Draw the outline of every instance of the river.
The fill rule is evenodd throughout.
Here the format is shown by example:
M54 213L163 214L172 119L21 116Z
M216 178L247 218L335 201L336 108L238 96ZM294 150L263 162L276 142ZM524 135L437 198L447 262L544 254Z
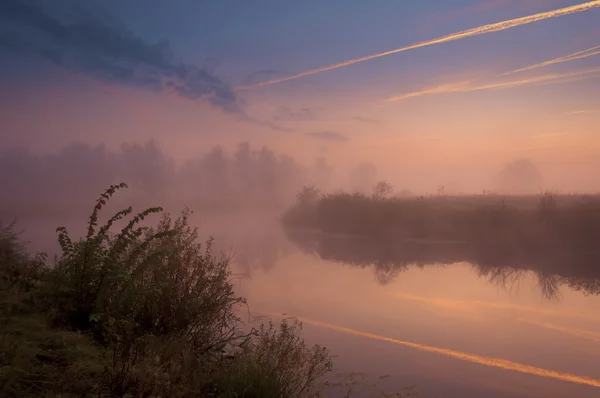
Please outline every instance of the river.
M318 245L313 248L286 238L275 221L266 225L257 223L256 219L237 219L202 225L200 234L216 236L219 249L233 253L237 290L248 298L249 314L241 314L245 320L293 318L303 321L304 336L308 342L325 345L334 355L335 373L357 372L353 378L365 378L376 383L376 390L398 390L415 384L420 397L500 398L537 397L599 397L600 389L600 296L577 291L551 275L542 276L531 271L504 272L501 266L483 267L464 262L430 264L423 260L418 266L409 262L397 263L386 253L379 257L376 249L357 257L356 246L349 242L347 253L338 244L333 251ZM24 220L19 223L35 248L52 249L57 220ZM74 222L70 225L75 235L82 233L83 224ZM355 387L356 396L366 396L365 390Z

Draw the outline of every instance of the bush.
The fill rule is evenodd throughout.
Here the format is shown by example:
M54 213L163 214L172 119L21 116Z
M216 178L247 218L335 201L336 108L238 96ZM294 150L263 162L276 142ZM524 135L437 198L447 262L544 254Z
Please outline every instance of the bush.
M505 198L489 195L457 196L453 197L444 195L414 198L387 197L391 187L383 181L377 185L372 196L357 193L351 194L342 192L322 195L317 200L297 202L287 210L281 220L288 230L310 230L325 234L353 236L360 236L367 239L457 241L474 245L500 246L505 251L518 249L525 250L559 244L564 250L593 251L600 236L600 196L559 195L549 191L539 196L514 196Z
M317 345L311 348L307 347L300 337L301 327L300 323L289 324L285 319L277 330L270 321L269 326L261 325L256 337L248 342L219 373L215 381L219 398L296 398L316 396L321 390L324 384L320 382L324 376L332 370L332 363L327 349Z
M38 253L32 258L28 253L18 231L15 230L15 222L5 226L0 223L0 290L4 292L11 289L16 289L25 291L29 291L38 283L45 268L46 255L42 253Z
M46 265L44 256L29 257L12 224L0 230L0 275L2 307L2 328L0 332L0 396L62 396L159 397L220 396L249 396L308 397L316 390L318 379L330 370L331 362L327 350L321 347L307 348L299 335L300 326L284 323L278 331L271 325L245 333L237 312L247 303L234 292L228 258L215 256L211 249L212 240L199 244L197 229L187 224L191 212L186 209L176 219L165 213L154 228L143 224L147 216L162 212L162 208L150 208L125 221L132 208L120 210L99 228L98 221L100 212L114 193L127 185L112 185L98 200L89 219L86 236L78 241L73 241L64 227L57 228L62 254L52 269ZM125 225L116 233L111 232L119 222ZM250 390L260 395L248 395Z

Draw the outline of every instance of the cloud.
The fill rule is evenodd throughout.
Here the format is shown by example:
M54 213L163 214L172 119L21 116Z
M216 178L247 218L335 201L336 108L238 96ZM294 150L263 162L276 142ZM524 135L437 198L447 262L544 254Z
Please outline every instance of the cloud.
M251 84L257 80L260 76L267 75L272 75L280 73L276 70L272 69L263 69L251 73L247 76L245 80L245 84Z
M454 33L434 39L391 50L370 55L353 59L323 67L312 69L290 76L270 80L252 85L248 85L234 88L237 91L242 90L246 90L293 80L312 75L336 69L377 58L414 49L434 45L484 34L502 31L510 28L524 25L539 21L581 12L600 7L600 0L588 1L588 2L550 11L490 24Z
M315 112L310 108L303 108L295 111L287 107L278 107L277 115L274 118L274 120L279 121L300 121L313 120L315 117Z
M468 81L464 81L453 83L440 85L435 87L391 97L387 99L388 103L426 95L446 93L465 92L508 88L534 84L563 83L570 82L592 78L600 76L600 67L593 67L572 72L551 74L542 75L524 79L500 82L484 83L475 83Z
M284 127L270 121L266 120L260 120L248 115L244 113L238 113L238 120L254 124L261 126L267 127L273 130L287 133L295 131L295 129L291 128Z
M364 123L374 124L380 122L377 120L372 118L359 116L354 116L356 117L352 117L352 120Z
M146 42L115 22L100 18L94 13L79 14L78 19L66 22L46 11L39 4L34 5L22 0L5 0L0 3L0 47L8 51L33 53L44 58L54 64L111 83L135 86L158 91L173 92L182 97L193 100L202 99L229 112L240 112L238 101L231 87L215 74L204 67L177 62L172 55L169 44L165 42L152 44Z
M502 75L507 75L535 69L542 67L564 62L585 58L595 55L600 54L600 46L596 46L584 50L572 53L568 55L543 62L531 65L526 67L503 73Z
M569 112L569 114L577 115L584 114L596 113L600 113L600 109L589 109L587 110L580 110Z
M314 138L327 141L336 142L345 142L349 141L349 138L341 134L331 131L322 131L318 132L314 132L306 133L308 135Z
M600 72L599 68L588 68L582 70L559 74L552 74L542 75L530 78L511 81L492 83L481 83L477 84L467 80L451 83L444 84L434 87L389 98L388 101L395 101L433 94L474 91L485 90L499 88L506 88L530 84L541 83L555 83L575 81L595 77ZM504 76L516 73L527 71L554 64L584 58L595 55L600 54L600 46L596 46L585 50L572 53L566 56L557 58L500 74L500 76Z

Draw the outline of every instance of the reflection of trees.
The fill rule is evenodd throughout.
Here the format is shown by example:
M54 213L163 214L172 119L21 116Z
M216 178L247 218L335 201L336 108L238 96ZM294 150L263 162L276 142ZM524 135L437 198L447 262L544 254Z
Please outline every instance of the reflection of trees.
M274 220L257 217L253 219L247 219L241 214L238 218L239 224L237 228L224 228L223 226L206 224L201 226L201 234L211 234L215 239L213 246L215 251L222 252L231 257L233 264L238 271L250 276L254 270L261 269L267 271L275 267L278 261L297 250L291 242L287 241L278 223Z
M378 281L383 284L388 283L411 266L421 267L466 262L472 264L477 275L494 284L509 288L514 286L528 274L534 273L540 290L545 297L555 299L559 297L559 288L563 286L588 294L600 295L600 252L593 254L574 251L557 251L547 247L531 247L520 250L511 247L472 245L465 243L433 243L409 241L393 241L389 239L372 240L361 237L337 236L287 229L286 236L306 253L318 256L323 259L363 268L374 267Z

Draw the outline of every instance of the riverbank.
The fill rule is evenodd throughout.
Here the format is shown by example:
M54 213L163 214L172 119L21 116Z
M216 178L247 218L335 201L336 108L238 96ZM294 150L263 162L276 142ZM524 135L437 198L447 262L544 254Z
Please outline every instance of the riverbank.
M595 251L600 240L600 195L559 195L548 193L536 196L508 196L486 195L464 196L438 196L403 198L377 198L361 194L335 193L310 197L299 200L285 212L282 218L283 225L289 229L315 231L329 235L359 236L370 239L388 239L397 241L454 242L500 247L509 250L534 250L549 246L561 251L575 250L584 252Z

